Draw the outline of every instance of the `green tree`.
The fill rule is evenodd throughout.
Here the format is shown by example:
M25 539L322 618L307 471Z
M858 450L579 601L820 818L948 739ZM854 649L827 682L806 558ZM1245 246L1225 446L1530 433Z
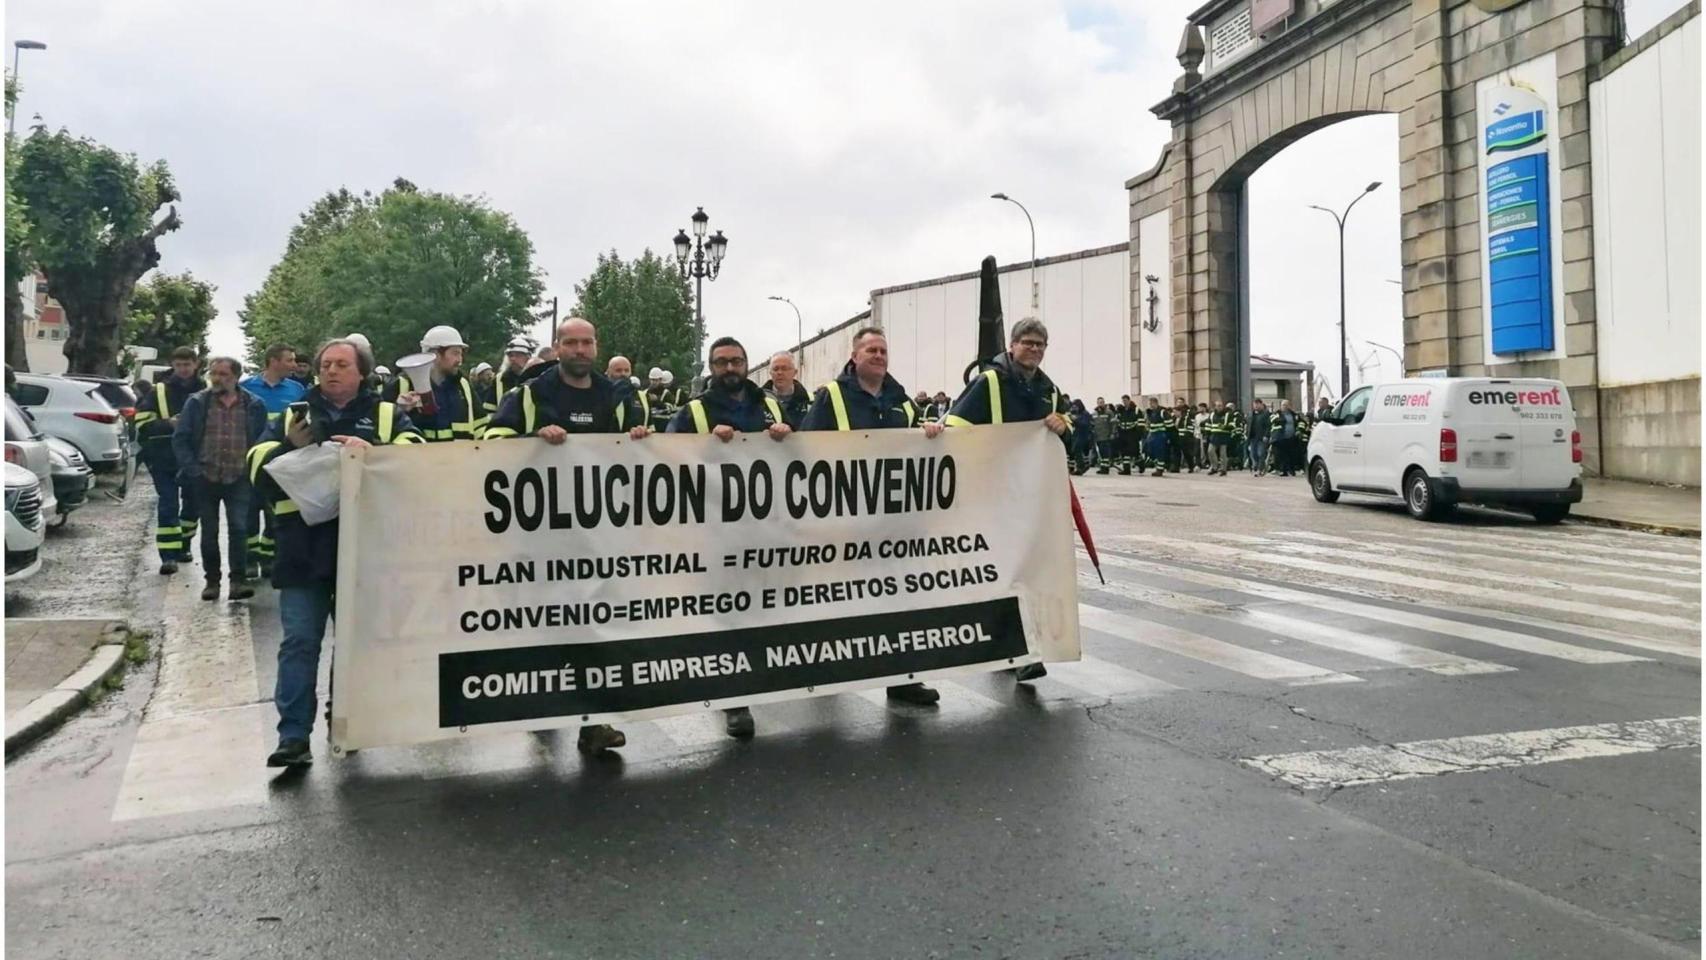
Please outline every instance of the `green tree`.
M129 306L123 344L155 347L160 357L168 357L174 348L186 345L194 347L203 355L207 352L206 338L211 323L218 313L212 299L215 287L186 272L180 275L158 273L136 287Z
M138 278L159 264L158 239L182 226L173 203L180 197L164 160L142 168L133 155L123 154L89 139L74 137L64 130L51 134L38 125L19 147L16 189L23 202L31 254L48 279L48 291L65 309L69 335L64 348L70 373L115 373L126 311Z
M341 189L326 194L304 213L288 238L285 254L239 313L255 357L273 343L284 342L305 350L331 336L359 332L368 337L381 364L417 350L420 337L431 325L449 324L471 345L469 366L479 357L497 358L507 340L531 321L530 309L543 292L542 276L532 263L533 243L508 214L492 209L483 199L423 191L400 177L380 196Z
M23 328L23 303L19 285L35 267L28 250L28 224L22 201L15 188L19 165L15 137L8 133L5 145L5 214L4 317L5 329L4 346L7 362L17 371L29 371ZM18 91L15 77L7 71L4 90L5 115L9 120L15 108Z
M683 387L699 369L704 333L693 312L691 289L673 261L660 258L647 248L637 260L624 261L615 250L599 256L594 272L575 286L577 301L573 312L597 326L601 350L605 356L622 355L628 357L638 372L657 366L671 371Z

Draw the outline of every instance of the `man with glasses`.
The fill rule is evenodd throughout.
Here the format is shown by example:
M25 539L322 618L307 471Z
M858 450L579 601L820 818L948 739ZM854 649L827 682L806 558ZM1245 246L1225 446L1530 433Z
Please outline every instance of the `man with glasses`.
M1062 413L1065 408L1060 392L1040 367L1048 344L1048 331L1039 319L1028 317L1016 323L1011 331L1008 351L992 359L988 369L972 380L954 404L945 421L947 426L955 427L1039 420L1062 440L1064 452L1071 427ZM1016 681L1026 682L1045 676L1048 670L1041 662L1017 668Z
M731 337L720 337L711 344L708 361L710 374L704 393L688 401L669 421L667 432L709 434L726 443L732 441L736 433L766 433L779 442L792 431L777 400L768 395L747 377L747 355L740 342ZM725 709L725 727L729 736L744 739L754 736L755 726L749 707Z

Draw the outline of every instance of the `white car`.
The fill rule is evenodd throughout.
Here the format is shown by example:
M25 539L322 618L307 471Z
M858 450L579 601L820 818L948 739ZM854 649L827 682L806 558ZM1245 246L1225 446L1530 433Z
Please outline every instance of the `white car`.
M5 465L5 579L8 583L29 578L41 568L40 549L44 540L46 523L41 502L41 483L32 471L8 461Z
M38 479L41 489L42 512L48 522L57 522L59 518L58 506L53 487L51 455L45 436L36 426L27 413L10 398L6 396L3 422L4 458L6 462L16 464L30 470Z
M30 413L42 432L67 441L76 446L92 468L107 470L120 467L128 453L126 424L120 412L102 396L100 385L86 380L27 373L18 373L12 398Z
M1342 492L1402 497L1413 517L1429 520L1449 512L1459 502L1526 510L1542 523L1558 523L1582 497L1582 444L1568 391L1560 381L1541 379L1438 378L1414 379L1362 387L1345 397L1329 416L1316 425L1308 443L1308 475L1314 498L1323 503L1336 502Z

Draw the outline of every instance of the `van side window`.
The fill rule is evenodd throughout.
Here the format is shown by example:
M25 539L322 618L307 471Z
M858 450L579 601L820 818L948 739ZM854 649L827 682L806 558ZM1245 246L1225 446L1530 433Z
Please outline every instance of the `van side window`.
M1339 410L1339 417L1343 425L1358 424L1363 420L1372 394L1372 387L1364 387L1354 392L1341 403Z

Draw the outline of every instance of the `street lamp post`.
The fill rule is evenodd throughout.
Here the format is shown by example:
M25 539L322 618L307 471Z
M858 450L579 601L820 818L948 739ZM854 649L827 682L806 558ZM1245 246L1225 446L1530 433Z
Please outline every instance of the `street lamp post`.
M1313 209L1321 210L1334 217L1338 227L1339 249L1339 272L1341 355L1341 396L1348 395L1350 381L1348 355L1348 340L1346 322L1344 237L1345 224L1350 211L1358 201L1379 187L1382 182L1371 182L1360 194L1349 203L1342 214L1325 207L1317 205L1308 205Z
M1031 256L1029 272L1029 276L1031 291L1031 310L1033 316L1037 316L1039 312L1039 294L1035 277L1036 255L1036 239L1033 219L1023 204L1002 192L991 194L991 198L1013 203L1020 208L1025 215L1030 228L1031 246Z
M673 241L679 269L683 278L691 277L696 281L695 300L696 318L702 329L703 323L702 296L704 279L716 280L728 241L720 230L707 239L708 216L700 206L691 217L693 237L689 238L685 231L679 231Z
M1364 341L1370 346L1378 349L1386 351L1394 356L1398 363L1398 368L1401 378L1405 372L1403 356L1399 351L1389 346L1378 343L1371 340Z
M14 44L14 60L11 74L14 85L18 82L19 57L22 50L26 49L37 50L46 50L46 44L38 41L28 40L17 40ZM10 116L8 118L8 137L15 132L16 103L11 104Z
M767 299L786 303L793 308L796 314L797 324L797 347L802 355L801 360L803 360L803 318L799 309L789 298L781 296L772 295L767 297Z

